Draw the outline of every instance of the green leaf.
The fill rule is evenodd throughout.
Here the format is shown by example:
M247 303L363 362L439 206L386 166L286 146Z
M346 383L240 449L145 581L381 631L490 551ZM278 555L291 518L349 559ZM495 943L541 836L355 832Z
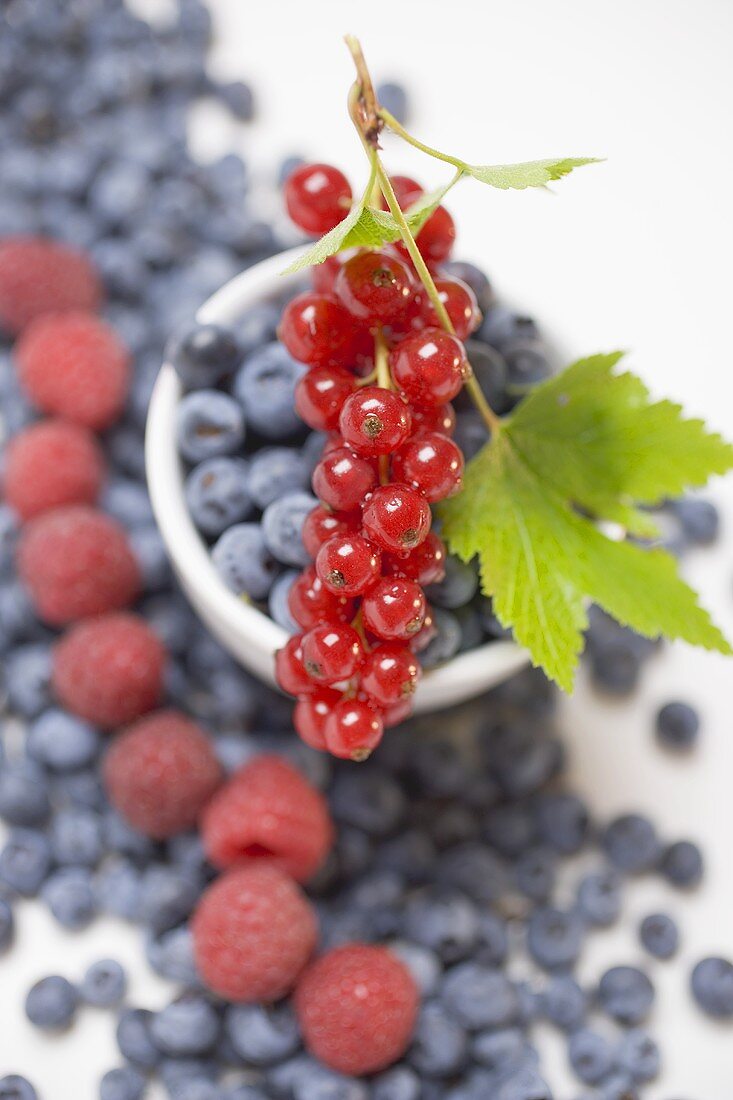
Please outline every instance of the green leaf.
M535 389L467 467L463 492L442 504L443 533L451 550L467 561L478 555L484 591L491 596L499 619L529 651L533 661L566 690L571 689L587 623L586 606L591 599L624 624L649 637L667 636L726 653L733 652L725 638L700 606L692 589L679 577L674 559L660 549L644 549L627 541L615 541L601 530L593 518L620 523L635 534L652 534L650 519L635 505L655 501L733 467L733 449L695 420L683 420L678 406L668 402L652 402L642 382L632 374L612 374L621 352L584 359Z
M603 158L552 158L542 160L503 165L491 165L475 166L463 164L464 171L479 181L503 190L514 189L521 190L531 187L545 187L548 183L563 178L576 168L595 163L600 163Z

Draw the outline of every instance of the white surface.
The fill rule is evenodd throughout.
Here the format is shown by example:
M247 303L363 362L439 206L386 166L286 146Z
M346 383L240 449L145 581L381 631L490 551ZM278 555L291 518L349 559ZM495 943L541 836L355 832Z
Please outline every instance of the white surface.
M343 112L351 65L339 37L346 31L360 34L376 76L405 78L416 102L413 128L430 142L484 162L558 154L606 154L610 161L556 185L556 196L494 194L468 182L451 197L460 228L458 255L484 262L500 290L572 337L572 350L581 353L620 346L633 349L633 363L656 390L676 397L732 435L730 339L733 143L730 126L733 7L728 0L553 0L514 0L507 2L405 0L379 8L346 0L283 0L267 5L215 0L221 34L216 59L220 73L253 80L259 99L258 123L245 131L215 128L210 111L202 111L199 145L213 153L237 140L250 158L262 165L293 151L343 164L356 182L363 170L360 151ZM729 701L732 664L676 645L648 666L640 693L628 704L603 704L582 685L564 709L573 778L600 815L637 807L650 811L670 838L689 835L703 842L709 864L705 889L688 899L643 882L629 891L628 920L618 934L600 933L589 945L583 968L591 978L607 963L641 958L632 935L637 918L652 907L668 906L680 920L684 946L677 962L653 967L660 995L650 1025L664 1047L665 1073L645 1094L651 1100L728 1100L733 1094L733 1028L708 1024L690 1004L685 989L690 963L704 952L733 953L732 748ZM106 923L79 937L63 937L30 905L20 912L22 942L0 967L0 1069L11 1061L38 1082L44 1100L94 1100L96 1078L112 1059L110 1018L86 1014L73 1035L58 1042L37 1041L17 1007L30 981L52 969L79 975L82 964L103 953L120 954L135 969L132 997L160 1004L163 990L139 963L136 934ZM655 707L673 695L698 703L705 721L700 749L690 761L665 758L654 747L649 733ZM718 549L691 562L691 576L730 633L733 629L731 531ZM434 183L443 177L427 160L422 166L390 142L385 151L388 163ZM570 1100L582 1090L569 1084L562 1055L551 1050L558 1100ZM732 526L733 482L715 488Z

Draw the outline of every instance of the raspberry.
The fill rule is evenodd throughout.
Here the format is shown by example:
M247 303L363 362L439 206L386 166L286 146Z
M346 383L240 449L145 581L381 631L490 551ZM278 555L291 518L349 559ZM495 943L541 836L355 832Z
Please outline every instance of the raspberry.
M228 872L205 891L192 918L192 931L196 966L205 984L216 994L236 1002L274 1001L286 994L293 986L315 947L317 935L317 923L314 911L299 887L274 866L254 864Z
M172 836L193 826L203 806L213 793L220 780L220 769L210 742L201 729L183 714L172 709L161 711L141 719L115 738L104 760L103 777L110 801L129 824L143 834L159 839Z
M13 334L18 333L39 316L51 312L64 312L70 310L97 310L102 300L101 284L88 258L75 250L47 239L17 236L0 241L0 327Z
M7 450L4 478L5 499L22 519L26 520L40 513L62 505L79 503L92 504L96 501L105 473L105 464L101 449L92 434L84 428L59 420L51 420L32 425L14 437Z
M53 660L53 687L63 706L92 723L107 727L129 723L157 705L162 693L166 653L158 637L139 616L127 613L116 613L78 624L56 645Z
M412 1035L418 1008L418 989L406 966L386 948L362 944L348 944L333 949L309 966L302 976L295 991L294 1003L305 1045L316 1058L331 1068L347 1075L360 1075L381 1070L395 1062L405 1051Z
M19 379L32 402L41 410L97 430L108 428L121 413L127 395L130 373L129 354L114 332L107 324L90 314L71 312L39 318L24 332L16 347L16 357Z
M140 587L139 568L123 530L115 521L85 505L71 505L42 514L30 521L21 534L17 551L17 564L20 577L28 589L39 616L49 624L58 625L120 609L132 603Z
M321 865L329 852L333 838L332 825L325 800L290 763L274 755L263 755L254 759L234 774L213 799L202 816L202 835L205 848L210 861L221 868L252 861L263 862L277 867L299 881L307 881Z

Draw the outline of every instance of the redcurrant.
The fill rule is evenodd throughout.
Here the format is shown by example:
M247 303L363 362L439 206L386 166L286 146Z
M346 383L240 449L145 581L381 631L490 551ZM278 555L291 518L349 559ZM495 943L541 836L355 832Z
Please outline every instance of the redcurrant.
M352 511L359 507L364 499L377 483L376 470L370 461L353 453L349 448L342 446L332 450L321 459L313 473L312 482L314 493L323 503L338 511Z
M380 576L381 564L381 551L360 535L337 535L323 544L318 553L316 560L316 570L323 585L333 593L351 597L363 594Z
M420 493L406 485L397 483L390 483L375 489L363 510L363 526L367 537L384 549L396 553L407 552L415 548L426 538L431 526L431 512L426 498Z
M469 286L458 278L435 278L435 285L441 300L446 309L458 339L464 340L477 328L481 321L481 315L475 295ZM422 299L422 315L426 326L438 326L440 322L433 305L426 295Z
M407 337L393 349L390 355L390 364L394 380L407 399L419 406L430 406L443 405L457 395L469 373L468 364L463 346L457 338L442 330L431 328Z
M452 404L448 403L442 406L424 407L412 407L411 411L412 417L412 431L416 434L420 431L437 431L446 436L453 436L456 424L456 415Z
M423 586L439 582L445 575L446 548L439 536L431 530L422 544L406 555L383 554L383 571L385 575L406 577Z
M411 696L415 692L420 674L420 665L412 651L405 645L394 643L387 643L377 646L367 657L362 670L361 687L366 694L379 705L387 708Z
M278 684L287 694L296 695L309 692L315 685L305 669L302 647L302 635L295 635L289 639L283 647L276 652L275 659L275 676Z
M332 754L340 758L361 761L365 760L382 739L384 728L381 714L366 703L357 699L343 700L335 705L324 724L324 735L327 747Z
M418 633L423 626L426 614L426 600L421 587L413 581L405 578L381 578L362 599L362 610L364 625L372 633L382 640L408 640Z
M312 366L353 366L363 349L364 333L355 327L354 319L335 298L307 291L295 297L284 308L278 332L286 348L295 359Z
M406 209L417 201L424 192L422 186L410 177L400 175L390 176L390 181L398 203L401 209ZM385 199L382 199L382 207L388 210L388 205Z
M398 725L411 714L413 705L413 699L408 697L392 705L383 712L383 721L385 729L391 728Z
M339 428L346 444L352 447L359 455L374 456L389 453L399 447L409 434L411 427L411 417L409 407L398 394L377 386L367 386L350 394L343 403L339 419Z
M409 641L410 648L416 653L422 652L437 635L437 628L430 608L427 608L423 624L421 628Z
M364 655L359 635L349 624L336 621L316 626L304 635L302 641L302 653L304 666L311 679L327 686L349 680L361 665Z
M453 440L436 432L423 432L410 438L393 456L391 466L393 476L415 489L420 490L431 503L444 499L460 488L464 466L463 454Z
M340 621L350 621L355 614L354 602L343 595L336 595L325 586L316 572L315 566L308 566L294 581L288 594L288 606L291 614L295 620L305 631L325 622Z
M414 290L414 282L408 266L396 255L380 251L366 250L355 255L342 266L335 280L334 288L336 295L353 316L368 324L389 324L402 316L405 312Z
M337 428L340 412L344 402L354 389L355 383L354 377L342 368L332 367L316 367L309 370L298 382L295 389L295 409L302 420L311 428L318 431L329 431Z
M351 204L352 192L348 181L339 169L327 164L307 164L295 168L285 182L284 197L289 216L298 227L311 234L320 235L329 231L345 217Z
M335 535L356 534L360 531L361 519L359 512L347 513L335 513L318 504L306 517L302 530L302 539L305 549L311 558L315 558L322 544Z
M312 748L322 750L327 748L324 733L325 722L332 710L341 698L340 693L329 688L317 688L309 694L299 696L293 712L293 723L297 732L303 741Z
M311 269L311 279L312 287L314 291L321 294L332 295L336 277L341 267L341 262L336 255L327 257L325 261L319 264L314 265Z
M456 233L454 220L446 208L441 204L427 220L417 236L416 242L419 249L426 262L430 265L440 264L449 258L455 241Z

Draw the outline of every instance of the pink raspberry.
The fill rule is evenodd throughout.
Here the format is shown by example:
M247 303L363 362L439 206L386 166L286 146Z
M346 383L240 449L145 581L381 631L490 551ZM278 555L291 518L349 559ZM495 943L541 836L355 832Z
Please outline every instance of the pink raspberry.
M158 839L170 837L193 826L203 806L213 793L220 780L220 768L210 741L200 727L179 712L171 709L161 711L141 719L116 737L106 755L103 766L103 776L108 796L122 817L139 832Z
M124 531L116 521L86 505L68 505L33 518L22 531L16 553L19 576L27 588L40 617L49 624L58 625L120 609L133 602L140 588L139 568Z
M255 860L277 866L298 881L308 880L325 860L333 842L333 827L325 800L290 763L275 755L262 755L252 760L235 773L211 801L202 818L202 836L208 858L216 865L223 868Z
M254 864L232 870L218 879L203 893L192 919L192 929L195 959L198 971L207 987L218 995L234 1002L270 1002L279 999L290 990L313 952L317 936L317 924L315 912L300 888L276 867L263 864Z
M104 322L90 313L70 312L41 317L26 329L17 344L15 351L19 379L31 401L41 410L96 430L101 430L110 426L123 410L130 378L130 362L129 353L112 329Z
M309 966L300 979L295 992L294 1003L305 1045L315 1057L330 1068L349 1075L359 1075L382 1070L401 1057L410 1042L418 1010L419 996L415 982L405 965L384 947L361 944L348 944L333 949Z
M82 622L72 628L55 647L53 659L53 687L60 702L69 710L95 724L108 727L129 723L152 709L159 703L162 693L166 652L158 637L139 616L122 612Z
M97 500L105 474L105 464L101 448L92 434L85 428L60 420L48 420L28 427L12 439L7 450L4 475L4 490L6 500L22 519L26 520L40 513L62 505L79 503L92 504Z
M64 312L70 310L95 310L99 308L103 295L100 281L90 261L84 254L49 239L17 236L7 238L0 242L0 327L15 335L37 317L50 312Z

